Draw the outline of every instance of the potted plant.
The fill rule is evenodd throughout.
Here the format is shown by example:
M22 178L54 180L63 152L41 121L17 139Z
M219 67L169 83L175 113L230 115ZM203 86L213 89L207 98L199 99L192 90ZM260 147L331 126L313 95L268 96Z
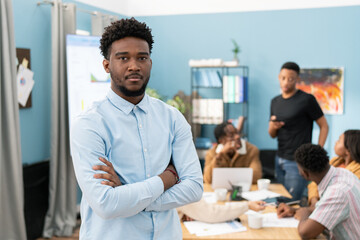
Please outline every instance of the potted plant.
M232 51L234 54L234 62L235 60L238 64L239 62L238 54L242 51L241 50L239 46L235 40L233 38L232 40L234 47L232 50Z
M159 99L176 108L183 114L184 114L189 110L190 106L188 106L181 97L177 96L176 96L172 99L167 99L160 94L159 94L157 90L151 88L147 88L146 91L147 94L152 97Z

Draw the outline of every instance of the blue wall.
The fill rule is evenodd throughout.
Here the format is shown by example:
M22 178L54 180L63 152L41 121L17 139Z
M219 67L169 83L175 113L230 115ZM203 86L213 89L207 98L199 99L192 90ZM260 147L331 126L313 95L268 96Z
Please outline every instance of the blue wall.
M236 39L242 50L240 54L240 63L250 67L249 91L249 140L262 149L267 148L276 148L276 140L270 138L267 132L271 98L280 93L277 77L281 65L286 61L291 60L296 62L302 67L345 67L344 102L344 115L326 115L329 124L330 130L327 142L325 146L333 157L333 147L336 140L343 131L350 128L360 128L360 113L359 109L360 97L358 93L360 86L360 33L357 29L360 21L360 6L349 7L297 10L254 12L219 14L164 16L142 18L152 27L155 40L153 55L153 73L150 85L160 91L163 95L172 96L180 89L190 94L190 69L188 65L189 59L213 58L232 59L232 47L231 38ZM317 142L319 130L316 125L314 129L313 140Z
M31 54L31 67L34 72L34 76L35 84L32 93L32 108L20 109L20 125L21 135L22 157L24 163L38 162L50 158L50 118L51 96L51 64L48 63L51 58L51 43L49 40L51 37L51 20L50 22L51 13L50 6L36 7L36 1L23 1L17 0L13 2L16 47L21 48L30 48Z
M21 141L22 159L24 164L30 164L50 159L50 154L51 142L50 138L51 124L51 5L45 5L37 6L38 0L13 0L13 5L15 32L15 42L17 48L30 48L31 54L31 67L34 74L34 78L35 84L32 93L32 108L20 109L20 121ZM116 15L107 11L101 10L73 1L63 1L66 2L75 2L77 6L77 29L85 30L91 32L91 15L78 10L98 11L109 14Z
M360 70L358 66L360 61L360 33L357 29L360 21L360 7L344 7L338 8L253 12L220 14L183 15L171 16L143 17L137 19L146 21L153 30L155 41L153 52L153 67L150 87L158 89L161 94L171 97L180 89L190 94L190 69L188 65L189 59L213 58L232 59L232 37L241 45L240 63L250 67L249 96L249 110L250 140L260 148L276 148L276 141L270 138L267 133L270 99L280 92L277 77L281 63L290 60L298 62L301 67L345 67L345 114L337 116L332 115L326 116L330 126L330 132L326 146L331 152L337 138L345 129L360 128L360 114L359 110L360 96L357 92L360 87ZM37 0L13 0L16 47L31 48L31 61L35 82L32 97L32 108L20 110L22 155L24 163L32 163L50 159L51 93L51 6L36 6ZM77 11L77 29L91 31L91 19L89 14ZM76 2L78 8L94 11L98 9ZM318 131L315 127L314 137L317 138Z

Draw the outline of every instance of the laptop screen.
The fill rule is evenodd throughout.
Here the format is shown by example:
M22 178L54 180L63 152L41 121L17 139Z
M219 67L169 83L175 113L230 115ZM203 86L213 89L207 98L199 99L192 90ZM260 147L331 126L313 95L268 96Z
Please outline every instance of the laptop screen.
M241 185L243 189L244 192L249 191L252 183L253 173L253 169L251 168L214 168L213 170L212 183L212 187L213 189L220 188L226 188L230 191L232 189L231 184L236 185Z

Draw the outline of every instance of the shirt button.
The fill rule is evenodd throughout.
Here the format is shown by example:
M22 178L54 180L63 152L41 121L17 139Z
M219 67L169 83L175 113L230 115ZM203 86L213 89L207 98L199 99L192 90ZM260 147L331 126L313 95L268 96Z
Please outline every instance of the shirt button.
M134 111L137 107L138 106L134 106Z
M145 147L144 152L147 152L147 149Z
M147 174L147 177L150 177L150 174Z
M140 123L139 128L142 128L142 125Z

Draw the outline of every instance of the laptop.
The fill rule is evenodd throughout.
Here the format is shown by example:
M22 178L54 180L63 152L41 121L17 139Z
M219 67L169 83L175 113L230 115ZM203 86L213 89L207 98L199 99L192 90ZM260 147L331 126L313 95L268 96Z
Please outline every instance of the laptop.
M213 168L212 183L212 187L213 189L220 188L225 188L229 190L231 190L232 189L231 184L236 185L241 185L242 187L242 191L244 192L249 191L252 184L253 173L253 169L251 168Z

